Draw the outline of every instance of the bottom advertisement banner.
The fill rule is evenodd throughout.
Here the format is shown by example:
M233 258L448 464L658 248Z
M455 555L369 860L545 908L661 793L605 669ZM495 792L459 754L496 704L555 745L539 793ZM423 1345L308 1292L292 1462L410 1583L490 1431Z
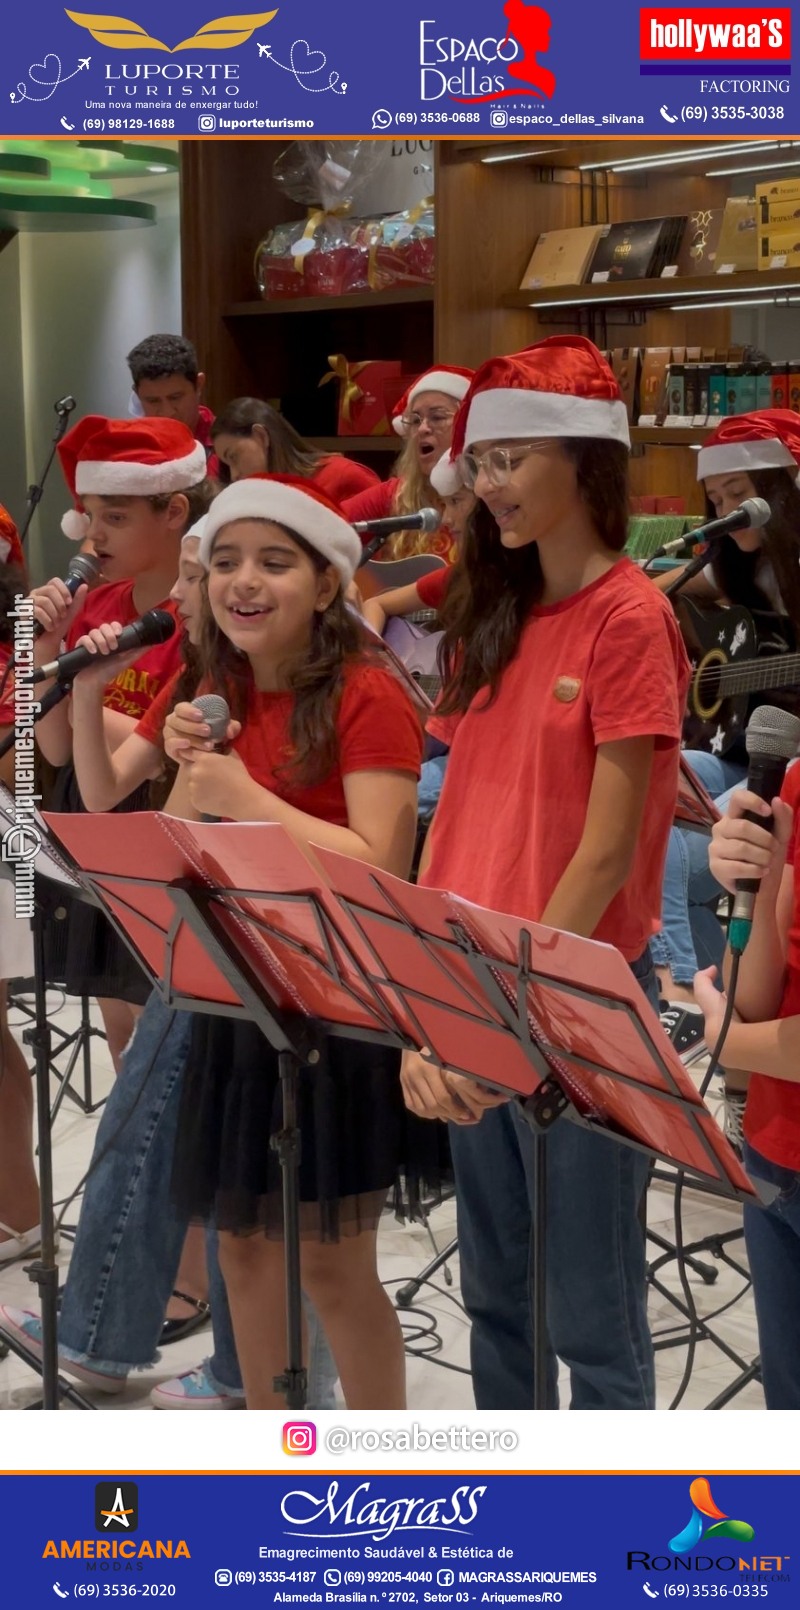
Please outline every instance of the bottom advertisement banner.
M65 1599L179 1600L193 1610L236 1601L261 1605L423 1606L549 1605L601 1610L673 1599L768 1600L783 1607L798 1603L799 1560L793 1573L800 1481L797 1475L706 1473L669 1474L324 1474L297 1469L286 1474L245 1475L224 1473L4 1475L0 1480L0 1509L3 1519L2 1603L41 1606Z

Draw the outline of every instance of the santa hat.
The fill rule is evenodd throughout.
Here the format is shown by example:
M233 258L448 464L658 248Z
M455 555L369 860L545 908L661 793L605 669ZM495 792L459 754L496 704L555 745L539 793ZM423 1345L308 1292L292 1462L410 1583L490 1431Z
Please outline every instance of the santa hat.
M87 534L89 521L82 508L81 498L86 495L151 497L186 490L202 482L206 474L206 451L184 424L176 420L153 418L134 420L115 420L100 416L87 416L65 435L57 449L66 482L75 500L75 508L62 518L62 530L71 540L82 541Z
M419 396L426 392L432 391L442 393L460 403L468 391L473 374L471 369L442 365L438 365L430 369L414 380L397 403L392 414L392 427L398 435L405 436L406 430L403 421Z
M448 449L437 462L429 477L432 488L443 498L455 496L465 485L458 460L453 460Z
M786 468L797 473L800 463L800 414L789 410L763 410L723 419L698 453L697 478L704 481L707 476L737 472L748 473L753 470Z
M256 519L274 522L298 534L337 569L344 587L350 583L362 558L362 544L357 534L340 509L311 481L283 475L256 475L238 480L217 494L205 518L199 553L200 560L208 569L215 539L222 528L237 520Z
M181 540L181 544L182 548L190 541L202 542L203 535L207 516L205 514L189 528L184 534ZM191 562L202 563L206 569L205 561L201 559L199 550L195 560Z
M630 447L628 416L615 375L592 342L581 336L554 336L520 352L491 359L478 368L456 418L451 449L453 459L474 442L556 438L595 438L613 440Z

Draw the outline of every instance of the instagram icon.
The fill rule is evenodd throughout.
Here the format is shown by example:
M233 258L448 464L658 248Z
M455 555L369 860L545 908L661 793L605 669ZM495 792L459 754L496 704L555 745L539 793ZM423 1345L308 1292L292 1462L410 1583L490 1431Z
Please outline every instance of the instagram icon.
M316 1425L312 1422L286 1422L283 1427L283 1450L286 1455L293 1456L309 1456L315 1454L317 1441L316 1432Z

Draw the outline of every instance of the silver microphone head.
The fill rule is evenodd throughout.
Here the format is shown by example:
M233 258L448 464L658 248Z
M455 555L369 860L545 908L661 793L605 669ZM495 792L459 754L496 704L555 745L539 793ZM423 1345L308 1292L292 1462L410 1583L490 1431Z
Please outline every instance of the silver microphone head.
M430 506L418 511L420 522L419 529L426 534L431 534L435 532L440 528L442 517L438 511Z
M86 553L77 553L71 558L68 568L68 576L75 576L89 585L101 576L102 570L99 560L93 555Z
M751 529L763 528L768 522L771 516L771 506L762 498L756 497L744 501L741 505L742 510L747 514Z
M195 698L192 702L195 708L199 709L210 728L210 735L212 742L217 743L224 741L230 719L230 708L224 697L216 694L206 694Z
M753 711L747 726L745 737L748 756L752 757L761 756L789 761L795 758L800 747L800 719L789 712L777 707L767 705L758 707Z

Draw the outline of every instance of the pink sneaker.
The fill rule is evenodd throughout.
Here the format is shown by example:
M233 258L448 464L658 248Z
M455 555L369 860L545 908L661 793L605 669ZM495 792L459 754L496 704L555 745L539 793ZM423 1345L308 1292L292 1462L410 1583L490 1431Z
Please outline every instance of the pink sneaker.
M3 1330L11 1337L23 1344L39 1361L42 1357L42 1323L40 1317L32 1312L0 1304L0 1334ZM124 1390L127 1382L127 1376L116 1376L96 1370L65 1357L59 1352L59 1372L106 1394L117 1394Z

